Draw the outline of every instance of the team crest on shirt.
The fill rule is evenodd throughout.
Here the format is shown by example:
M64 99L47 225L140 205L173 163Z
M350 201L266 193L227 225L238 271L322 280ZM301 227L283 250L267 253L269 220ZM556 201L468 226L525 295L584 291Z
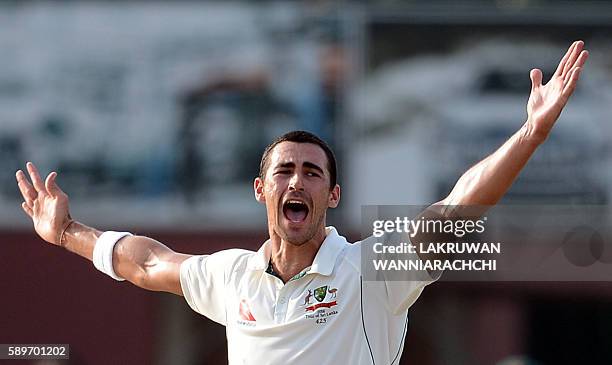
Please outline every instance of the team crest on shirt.
M327 286L321 286L323 287L316 288L314 291L314 295L315 299L319 302L321 302L325 299L327 292Z
M336 299L338 288L328 288L328 286L322 286L315 289L307 289L307 291L304 295L304 300L303 298L302 306L309 305L313 303L313 298L322 303L329 293L329 299Z
M305 313L304 315L306 319L313 320L317 324L324 324L334 315L338 314L337 309L330 309L338 305L336 298L338 289L327 286L323 286L313 289L307 289L302 306L305 306Z

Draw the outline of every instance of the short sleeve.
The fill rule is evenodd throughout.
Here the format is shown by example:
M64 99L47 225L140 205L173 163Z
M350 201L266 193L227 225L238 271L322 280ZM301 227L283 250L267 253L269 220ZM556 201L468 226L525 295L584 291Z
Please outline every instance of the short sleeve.
M368 274L368 277L375 278L386 293L386 302L389 309L393 314L398 314L404 312L414 304L426 286L436 281L439 275L432 275L426 271L402 270L374 270L376 272ZM370 237L363 241L362 249L366 255L366 260L374 259L381 260L405 260L418 261L419 257L417 253L411 252L400 254L381 253L377 254L373 253L373 245L377 242L383 242L388 245L395 245L399 242L411 243L410 237L404 234L398 233L385 233L383 236L378 238ZM372 265L368 265L368 270L373 270ZM374 287L377 285L369 285Z
M181 264L180 271L180 281L182 290L186 301L193 310L220 324L226 325L226 282L227 270L234 266L237 256L230 250L226 250L209 255L194 256L186 260Z

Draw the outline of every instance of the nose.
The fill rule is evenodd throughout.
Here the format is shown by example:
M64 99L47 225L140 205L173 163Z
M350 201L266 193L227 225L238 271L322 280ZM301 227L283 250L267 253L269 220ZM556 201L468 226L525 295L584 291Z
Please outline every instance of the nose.
M294 173L289 182L289 190L292 191L302 191L304 190L302 178L300 174L298 173Z

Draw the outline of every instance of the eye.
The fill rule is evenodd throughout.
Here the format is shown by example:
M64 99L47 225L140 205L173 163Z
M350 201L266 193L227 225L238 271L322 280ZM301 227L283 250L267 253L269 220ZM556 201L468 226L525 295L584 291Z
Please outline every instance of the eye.
M277 175L278 174L285 175L290 173L290 171L288 170L278 170L273 174Z
M307 176L314 177L320 177L320 175L318 173L314 172L307 172Z

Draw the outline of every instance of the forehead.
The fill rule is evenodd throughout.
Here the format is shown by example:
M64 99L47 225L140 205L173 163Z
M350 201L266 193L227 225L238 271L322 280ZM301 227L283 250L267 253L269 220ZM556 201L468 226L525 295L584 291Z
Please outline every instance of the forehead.
M327 156L321 147L315 144L309 143L301 143L284 141L274 147L270 156L270 167L289 162L292 162L298 166L305 161L313 163L324 169L327 169Z

